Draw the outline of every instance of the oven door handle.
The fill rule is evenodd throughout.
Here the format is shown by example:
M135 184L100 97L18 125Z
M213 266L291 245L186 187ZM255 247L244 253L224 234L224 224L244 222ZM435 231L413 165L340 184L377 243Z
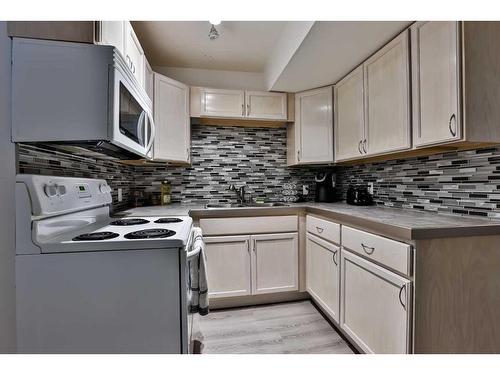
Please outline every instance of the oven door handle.
M153 145L156 134L156 129L153 118L149 112L146 112L149 120L151 131L151 132L148 143L146 147L146 156L150 151Z

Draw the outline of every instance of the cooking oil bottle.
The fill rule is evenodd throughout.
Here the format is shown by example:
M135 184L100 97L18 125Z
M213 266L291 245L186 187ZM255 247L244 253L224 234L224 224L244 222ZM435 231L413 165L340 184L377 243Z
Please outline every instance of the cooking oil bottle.
M169 181L166 180L161 183L161 204L163 205L167 205L171 203L171 185Z

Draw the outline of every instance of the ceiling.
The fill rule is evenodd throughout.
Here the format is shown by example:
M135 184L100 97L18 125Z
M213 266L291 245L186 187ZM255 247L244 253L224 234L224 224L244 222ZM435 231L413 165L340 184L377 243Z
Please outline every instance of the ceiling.
M220 35L218 39L211 41L208 36L211 24L207 21L142 21L133 23L134 28L148 57L150 64L154 66L162 66L252 72L262 72L273 49L286 23L282 21L225 21L216 27Z
M206 21L143 21L132 23L152 66L260 73L266 89L276 91L296 92L332 84L339 80L409 25L409 21L225 21L216 26L220 34L219 38L213 41L208 38L210 23Z

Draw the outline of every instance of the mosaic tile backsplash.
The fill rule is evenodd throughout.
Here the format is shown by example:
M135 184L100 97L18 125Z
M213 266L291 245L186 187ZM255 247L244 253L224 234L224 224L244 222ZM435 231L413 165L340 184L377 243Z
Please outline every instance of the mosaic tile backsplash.
M284 183L295 183L300 191L303 183L311 187L309 195L310 199L314 196L314 177L318 168L309 167L301 168L286 168L286 128L259 128L192 125L192 166L188 168L182 167L147 166L136 167L135 191L150 192L159 192L162 180L168 180L172 186L172 202L193 203L211 203L236 202L236 192L227 190L229 185L233 184L237 187L245 184L247 195L253 198L260 197L272 201L281 201Z
M500 219L500 148L491 148L456 152L355 166L339 169L338 180L341 185L344 195L349 184L374 182L374 197L376 204L395 207L411 208L441 213L480 216Z

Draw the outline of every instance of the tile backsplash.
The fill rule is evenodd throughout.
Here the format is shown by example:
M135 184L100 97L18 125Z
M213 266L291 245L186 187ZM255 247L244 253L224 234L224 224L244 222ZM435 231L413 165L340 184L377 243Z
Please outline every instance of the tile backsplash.
M374 185L374 197L377 204L386 206L410 208L441 213L480 216L500 219L500 147L466 151L452 152L442 154L347 167L339 169L338 180L342 187L344 194L349 184L367 183L371 181Z

